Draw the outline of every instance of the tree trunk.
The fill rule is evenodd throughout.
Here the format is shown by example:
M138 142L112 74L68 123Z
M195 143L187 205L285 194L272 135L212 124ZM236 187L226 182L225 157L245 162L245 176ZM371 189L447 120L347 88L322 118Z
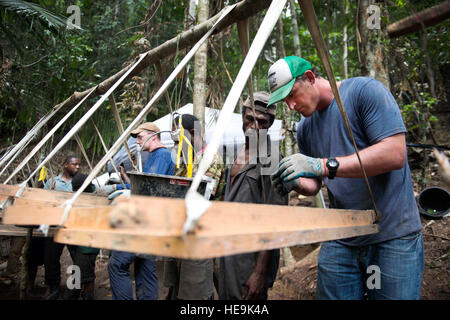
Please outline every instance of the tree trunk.
M343 34L343 76L346 80L348 77L348 41L347 24L347 20L344 25ZM346 0L344 0L344 7L345 17L348 15L349 11L348 5Z
M289 0L291 13L292 28L292 32L294 45L294 51L296 56L301 57L301 53L300 40L298 23L297 16L295 8L295 1L293 0Z
M372 77L382 82L388 89L390 89L387 63L385 57L386 57L385 48L386 33L381 23L381 16L383 16L383 8L382 3L371 0L360 0L358 14L358 22L360 38L361 75Z
M284 45L284 35L282 18L281 15L278 20L278 38L277 38L279 54L278 55L279 57L277 58L281 58L286 57L286 53Z
M196 1L194 0L190 0L189 2L188 13L185 18L185 21L184 30L187 30L193 27L195 23L196 11ZM200 23L200 21L197 22Z
M430 91L432 97L437 99L438 98L436 93L435 86L435 78L431 60L427 50L427 33L424 27L423 32L421 32L422 48L422 53L425 61L426 69L426 73L428 80Z
M330 30L330 1L328 0L326 0L326 37L325 41L326 47L328 52L330 52L329 38Z
M208 41L206 41L200 48L195 55L194 70L194 82L193 105L193 112L196 117L200 120L202 127L202 133L205 129L205 116L206 98L206 94L207 58ZM209 0L199 0L198 5L198 13L197 20L198 24L202 23L208 19L209 11Z

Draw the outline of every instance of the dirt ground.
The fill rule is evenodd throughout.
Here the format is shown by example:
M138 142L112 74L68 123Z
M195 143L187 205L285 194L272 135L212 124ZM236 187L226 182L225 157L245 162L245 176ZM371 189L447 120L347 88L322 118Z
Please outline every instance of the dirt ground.
M438 220L428 220L421 217L423 227L423 234L425 254L425 264L422 282L421 299L426 300L450 300L450 225L449 218L445 218ZM279 271L273 287L269 292L269 299L274 300L311 300L315 299L316 284L317 278L317 264L318 244L313 245L301 246L291 248L292 252L297 262L292 266L282 266Z

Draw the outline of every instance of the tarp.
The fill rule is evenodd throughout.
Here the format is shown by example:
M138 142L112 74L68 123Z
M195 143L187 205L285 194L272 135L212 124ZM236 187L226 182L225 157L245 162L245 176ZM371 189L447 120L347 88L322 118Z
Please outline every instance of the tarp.
M237 113L232 113L232 119L228 125L221 144L223 146L231 147L235 144L242 145L245 141L245 137L242 128L242 115ZM215 129L216 121L219 115L220 110L205 107L205 120L206 134L205 138L207 145ZM269 134L274 142L282 139L280 133L282 124L282 120L275 120L273 124L269 129ZM171 115L168 114L153 122L163 131L166 130L171 130ZM193 114L193 104L189 103L175 111L180 114ZM168 134L161 134L161 141L169 148L173 147L174 143Z

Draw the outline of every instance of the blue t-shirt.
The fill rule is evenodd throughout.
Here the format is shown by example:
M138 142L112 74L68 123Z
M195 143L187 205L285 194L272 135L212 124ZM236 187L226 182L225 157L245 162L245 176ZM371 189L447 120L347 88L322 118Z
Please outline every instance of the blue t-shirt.
M160 148L150 152L144 166L143 171L146 173L158 174L167 175L173 175L175 166L174 162L172 161L171 152L164 148Z
M143 169L143 172L147 173L156 174L169 175L173 175L175 166L171 156L171 152L164 148L160 148L149 153ZM117 190L130 189L130 184L125 183L125 188L123 184L117 184L116 189Z
M358 77L344 80L339 89L358 150L364 149L392 135L406 132L399 108L391 93L377 80L367 77ZM422 229L417 206L414 197L412 180L407 158L406 157L404 168L368 178L376 202L377 208L382 214L382 221L379 225L381 231L376 234L337 240L341 243L356 246L373 244L401 237ZM314 112L311 117L303 118L297 126L297 137L300 153L314 157L325 158L345 156L356 153L341 115L335 99L329 105L325 110ZM337 177L331 180L324 177L324 182L327 186L330 203L330 207L344 209L373 209L364 179L360 178L343 178Z

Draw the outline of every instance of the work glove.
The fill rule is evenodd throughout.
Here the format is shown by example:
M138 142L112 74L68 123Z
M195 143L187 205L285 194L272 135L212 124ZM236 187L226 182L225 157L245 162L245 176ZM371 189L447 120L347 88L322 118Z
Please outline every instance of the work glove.
M299 180L297 179L285 182L279 176L274 178L272 174L271 179L272 185L274 189L280 196L284 196L288 194L293 190L296 190L299 186Z
M277 179L278 177L285 182L298 179L299 177L318 178L325 176L325 165L323 159L319 158L314 158L306 156L302 154L298 153L287 157L282 159L279 165L278 169L272 176L273 181Z

